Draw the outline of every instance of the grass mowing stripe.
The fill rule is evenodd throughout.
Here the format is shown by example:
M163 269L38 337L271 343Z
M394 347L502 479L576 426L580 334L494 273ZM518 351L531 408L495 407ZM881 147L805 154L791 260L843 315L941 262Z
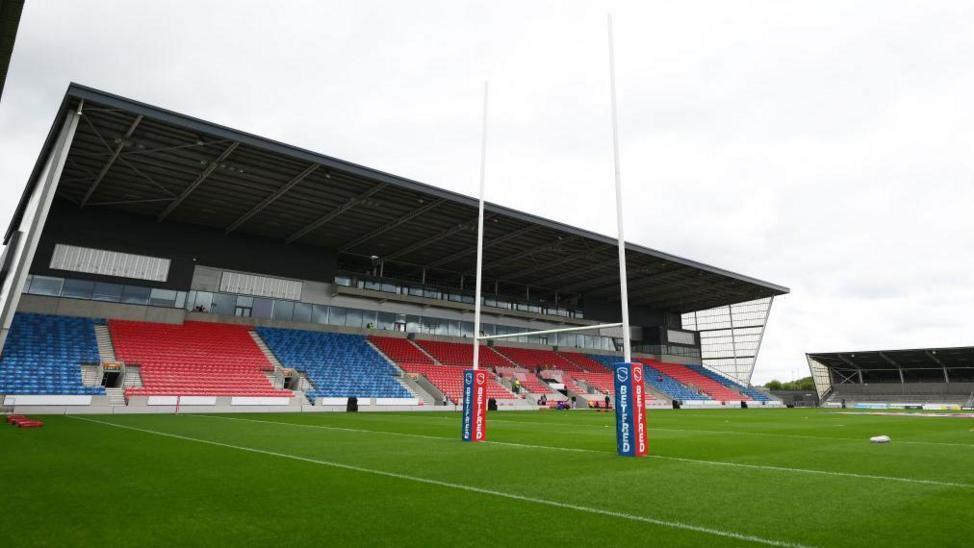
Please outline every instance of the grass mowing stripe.
M678 457L650 454L649 458L707 465L737 467L757 470L796 473L813 474L862 479L892 481L952 488L974 488L974 484L878 475L776 466ZM314 425L215 415L186 415L191 416L260 423L318 429L342 431L357 433L384 434L397 436L450 441L455 441L454 438L407 433L320 425ZM487 440L482 443L515 447L573 452L606 454L611 452L579 448L570 448Z
M805 545L684 523L680 522L663 520L645 516L521 495L461 484L420 477L328 461L262 449L236 445L125 425L78 416L67 415L72 419L165 437L287 459L368 474L493 496L542 505L617 518L671 528L690 531L765 545L792 548L810 548Z
M647 423L650 433L654 430L662 430L723 435L736 434L780 438L789 438L836 441L851 441L862 442L863 440L858 438L807 435L727 430L708 430L686 429L660 426L651 422ZM595 428L602 425L585 423L551 423L539 421L529 421L489 418L490 422L500 422L514 424L532 424L550 426L563 426ZM896 444L914 444L974 448L974 444L909 440L897 440ZM452 419L454 417L438 417Z

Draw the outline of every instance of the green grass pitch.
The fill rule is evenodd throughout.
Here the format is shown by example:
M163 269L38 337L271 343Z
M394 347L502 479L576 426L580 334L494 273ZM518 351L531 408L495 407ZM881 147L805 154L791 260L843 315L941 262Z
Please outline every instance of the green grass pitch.
M817 546L970 546L974 541L974 420L784 409L780 410L650 411L650 458L636 459L615 456L613 415L593 412L492 413L488 423L489 443L467 445L459 440L460 417L457 413L201 415L47 416L44 429L30 430L0 426L0 546L396 546L721 546L744 545ZM869 444L869 435L890 434L891 445Z

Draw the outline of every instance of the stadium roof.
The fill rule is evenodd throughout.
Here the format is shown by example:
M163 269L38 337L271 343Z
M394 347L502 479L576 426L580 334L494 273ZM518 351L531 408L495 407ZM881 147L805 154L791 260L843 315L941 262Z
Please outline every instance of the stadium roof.
M166 221L204 225L232 233L250 234L289 243L298 242L335 250L348 262L376 256L401 267L464 274L474 274L477 202L474 198L76 84L70 84L54 126L83 101L83 112L56 195L81 207L122 210ZM616 239L494 204L486 205L485 279L556 291L565 296L579 294L619 301ZM788 288L627 242L630 302L679 313L788 293ZM56 135L55 126L50 133L10 226L17 224Z
M13 50L24 2L23 0L0 0L0 98L2 95L9 65Z
M808 357L831 369L849 370L854 369L868 370L970 368L974 366L974 347L943 348L842 352L830 353L808 353Z

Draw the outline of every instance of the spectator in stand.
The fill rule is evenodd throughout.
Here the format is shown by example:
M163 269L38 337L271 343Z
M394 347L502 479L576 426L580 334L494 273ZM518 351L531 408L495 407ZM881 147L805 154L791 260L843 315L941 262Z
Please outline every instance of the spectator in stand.
M542 394L538 402L540 406L547 406L547 400L546 395Z
M519 379L515 378L512 384L513 390L515 394L519 394L520 392L520 388L521 384Z

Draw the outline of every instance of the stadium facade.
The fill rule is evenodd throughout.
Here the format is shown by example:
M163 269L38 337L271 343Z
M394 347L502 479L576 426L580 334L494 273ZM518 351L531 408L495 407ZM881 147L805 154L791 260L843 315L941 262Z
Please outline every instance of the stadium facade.
M923 406L929 408L933 407L970 408L974 405L974 346L945 348L852 351L848 352L810 353L805 356L820 399L826 405L845 405L874 408Z
M380 398L363 387L341 390L372 374L353 363L347 380L337 384L307 354L364 356L374 351L386 359L403 390L389 389L390 400L451 398L431 379L443 372L409 371L413 365L464 365L452 346L472 337L477 201L473 198L72 83L68 90L4 238L0 318L5 346L0 395L52 396L78 375L57 368L81 368L84 387L61 395L103 397L102 388L123 390L127 400L144 397L234 397L233 389L193 390L193 385L209 386L190 356L175 357L177 344L205 352L205 340L217 348L240 333L211 330L236 325L258 344L272 367L265 371L269 388L316 393L310 403L339 405L338 397ZM748 386L773 298L788 288L627 242L632 336L637 357L686 368L658 372L657 399L685 399L693 393L710 402L760 398ZM501 334L620 321L616 244L612 238L494 204L486 204L483 332ZM600 363L618 359L619 330L517 338L498 353L498 388L513 389L542 380L565 396L599 393L600 380L582 378ZM100 345L94 356L61 355L56 365L31 359L30 341L41 332L59 333L80 328L84 346ZM241 401L270 402L270 396L248 384ZM364 340L313 339L303 333L346 334ZM68 326L70 318L91 320L91 326ZM559 375L577 367L578 375Z

